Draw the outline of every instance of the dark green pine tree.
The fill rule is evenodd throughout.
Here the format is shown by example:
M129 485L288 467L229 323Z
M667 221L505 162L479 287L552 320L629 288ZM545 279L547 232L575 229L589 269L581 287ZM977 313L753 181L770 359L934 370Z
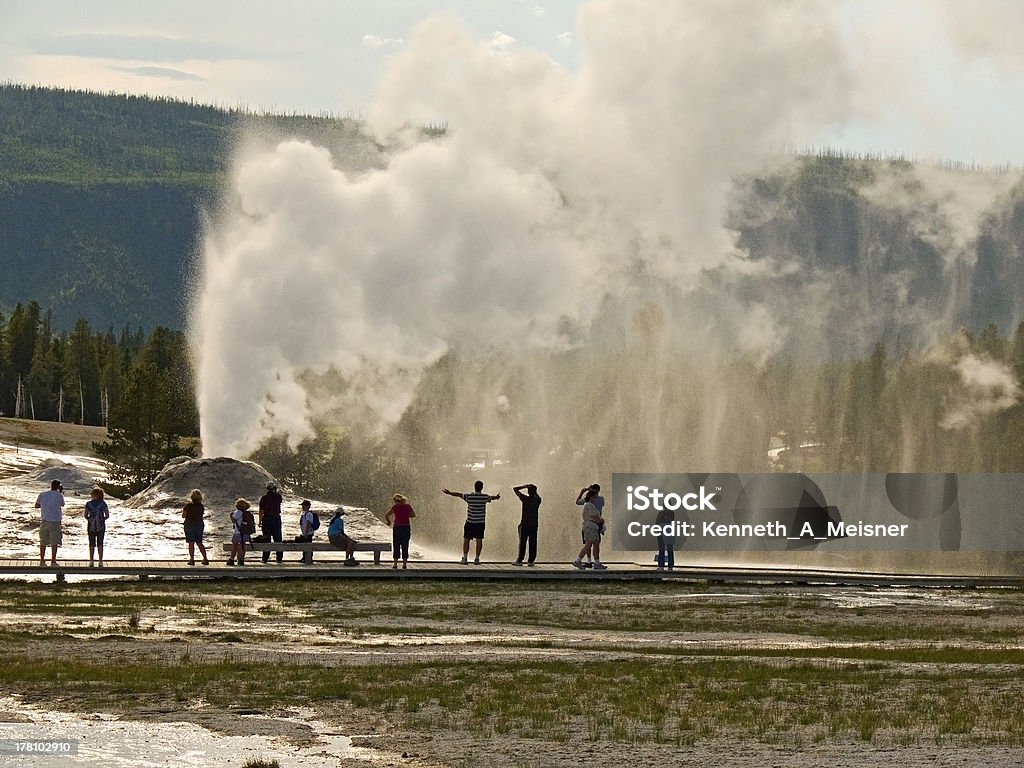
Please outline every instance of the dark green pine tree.
M182 455L195 455L194 448L182 446L182 439L197 434L198 415L193 395L184 334L158 328L143 351L141 358L125 379L120 397L111 406L108 421L108 442L93 445L97 452L114 465L111 472L113 479L133 492L145 487L171 458Z

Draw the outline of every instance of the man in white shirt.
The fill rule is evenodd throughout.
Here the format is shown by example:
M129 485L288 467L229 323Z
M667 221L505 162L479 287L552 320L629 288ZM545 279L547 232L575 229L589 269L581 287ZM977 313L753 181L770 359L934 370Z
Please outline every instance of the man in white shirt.
M52 480L50 491L45 491L39 494L34 506L41 510L40 539L40 566L45 565L45 552L48 545L51 549L51 566L57 566L56 556L58 547L62 544L62 509L65 503L62 484L59 480Z
M293 541L304 543L312 542L315 533L317 517L311 509L311 503L308 499L301 502L301 511L299 519L300 533ZM308 563L312 562L312 552L303 554L303 562Z
M314 514L311 509L311 502L305 499L301 504L301 511L299 520L300 532L300 536L296 538L296 541L302 541L307 542L312 541L315 530L315 519Z

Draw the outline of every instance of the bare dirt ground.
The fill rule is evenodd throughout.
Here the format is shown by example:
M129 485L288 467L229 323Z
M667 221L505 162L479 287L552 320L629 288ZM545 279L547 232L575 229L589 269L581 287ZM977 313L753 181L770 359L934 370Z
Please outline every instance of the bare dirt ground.
M106 428L2 417L0 421L0 442L12 445L47 449L56 453L74 454L81 456L94 456L93 443L106 441L107 433Z
M205 743L201 764L241 768L246 747L255 745L285 766L412 766L416 768L560 768L564 766L722 766L795 768L873 766L1019 766L1024 764L1024 715L1018 703L1024 684L1024 608L1020 590L722 586L703 583L481 583L333 581L92 581L58 585L24 581L0 582L0 687L0 737L60 722L169 766L198 764L185 748ZM38 489L7 477L0 495L20 510ZM9 475L24 475L44 457L26 450L10 459ZM110 748L77 761L77 765L112 765ZM0 420L0 443L13 439L11 420ZM75 448L70 436L59 450Z
M26 656L26 670L5 673L22 703L76 712L104 712L150 724L186 721L227 736L262 735L298 751L320 737L295 711L308 709L338 733L353 735L360 757L324 754L324 765L496 766L656 765L729 766L1017 766L1024 762L1023 729L1017 717L992 715L1019 696L1024 649L1018 636L1023 611L1017 592L841 588L723 588L676 584L589 588L580 585L352 584L138 584L124 582L63 587L2 585L4 641L11 660ZM60 670L61 681L39 677L49 660ZM126 678L109 669L112 658L133 673ZM954 722L957 711L975 712L969 722Z

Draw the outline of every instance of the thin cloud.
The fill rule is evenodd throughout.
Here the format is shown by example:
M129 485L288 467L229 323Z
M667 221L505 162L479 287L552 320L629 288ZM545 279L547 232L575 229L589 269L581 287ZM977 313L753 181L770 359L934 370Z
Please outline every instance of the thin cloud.
M556 37L560 45L564 48L568 48L573 45L574 41L573 33L569 31L558 34Z
M527 0L516 0L521 5L528 6L528 10L530 14L537 18L543 18L546 14L546 8L537 3L531 4L533 5L528 4Z
M362 36L362 44L368 48L384 48L382 47L397 48L403 46L405 42L403 38L391 38L368 34Z
M255 58L253 54L233 46L197 40L151 35L88 34L49 36L37 36L30 39L29 44L34 54L135 61L172 62L241 60Z
M149 66L131 67L122 67L118 66L110 68L118 71L143 77L152 77L180 81L193 81L206 82L208 79L194 73L170 68Z
M498 31L493 33L488 42L489 47L495 51L506 52L517 42L515 38L503 32Z

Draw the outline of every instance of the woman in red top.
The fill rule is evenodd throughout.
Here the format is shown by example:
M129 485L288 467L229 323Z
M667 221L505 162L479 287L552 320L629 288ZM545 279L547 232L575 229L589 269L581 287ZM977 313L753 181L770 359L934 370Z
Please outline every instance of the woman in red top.
M397 569L400 555L403 562L402 568L406 570L409 553L409 544L411 536L411 529L410 520L417 515L405 496L399 493L393 496L393 507L385 514L385 522L393 528L393 552L394 562L393 569Z

